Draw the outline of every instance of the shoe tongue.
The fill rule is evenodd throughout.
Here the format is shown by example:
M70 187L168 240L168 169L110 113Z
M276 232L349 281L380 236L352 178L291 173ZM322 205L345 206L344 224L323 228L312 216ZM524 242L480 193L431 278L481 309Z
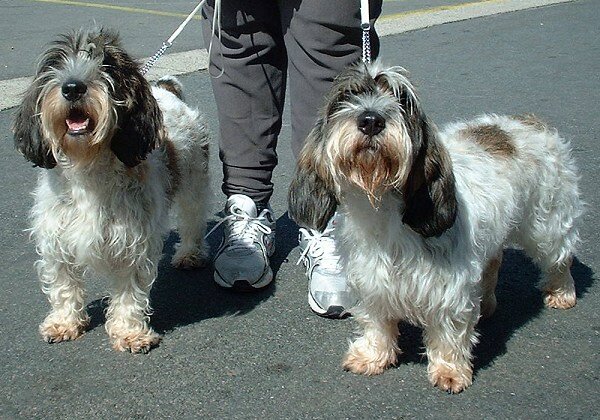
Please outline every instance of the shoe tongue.
M257 209L255 204L253 200L247 196L239 194L234 195L230 196L227 202L227 211L229 212L231 206L235 204L239 208L250 217L255 218L257 217Z

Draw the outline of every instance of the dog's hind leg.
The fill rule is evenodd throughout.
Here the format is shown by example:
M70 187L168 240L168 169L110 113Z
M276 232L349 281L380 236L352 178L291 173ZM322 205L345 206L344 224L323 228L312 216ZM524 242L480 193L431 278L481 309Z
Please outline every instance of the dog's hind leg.
M503 251L501 248L488 262L481 279L482 283L481 316L484 318L490 317L495 311L497 304L495 292L498 279L498 276L502 261L503 255Z
M576 305L576 293L574 281L570 271L573 259L572 252L572 243L575 241L566 239L569 235L562 236L556 235L555 239L548 240L548 235L537 240L527 241L524 247L528 255L533 259L543 272L543 281L541 287L544 294L544 302L546 306L559 309L568 309Z
M554 154L548 163L538 168L538 177L540 181L529 200L529 208L520 230L521 242L528 254L540 268L545 276L542 285L546 307L565 309L575 306L576 302L575 286L570 271L576 246L580 242L576 225L577 219L582 213L583 207L579 194L577 169L571 157L570 144L556 133L548 131L545 140L546 148L545 152Z
M149 325L149 315L151 311L149 300L149 293L153 282L156 276L156 267L138 270L134 268L113 273L115 283L107 313L106 329L114 348L119 351L130 351L134 353L146 353L160 342L160 336Z
M81 273L69 264L44 258L36 263L40 279L43 285L42 289L46 295L52 307L51 311L40 326L39 330L45 341L51 343L77 339L84 333L89 323L89 318L84 306L84 299L85 295Z
M576 305L576 295L574 281L570 272L570 268L572 264L572 258L569 258L567 262L563 264L556 264L549 269L546 274L547 282L543 285L544 297L544 302L546 306L559 309L568 309Z
M541 269L543 273L543 281L541 287L543 291L545 305L552 308L567 309L576 305L576 294L574 282L570 272L573 259L574 246L578 240L576 229L573 229L573 218L566 220L546 220L547 228L542 221L529 228L528 237L521 241L527 253Z
M581 205L577 193L577 187L573 182L566 182L561 188L553 192L551 201L545 202L541 200L529 217L529 224L521 228L521 243L527 253L541 269L543 273L543 280L542 287L545 305L552 308L567 309L576 305L576 294L574 282L570 272L575 247L579 240L577 230L574 226L576 217L581 213Z
M190 185L183 189L175 198L175 206L177 214L177 228L180 238L180 242L176 246L176 251L172 259L172 265L177 268L191 268L202 267L206 265L208 260L208 246L203 238L206 226L206 205L207 189L204 185L205 180L192 180L198 185Z
M574 245L577 241L577 234L576 229L567 229L566 226L573 227L573 218L566 220L546 220L546 228L543 223L536 223L529 231L530 236L525 242L524 248L529 256L533 259L543 272L543 278L542 287L545 305L552 308L567 309L576 306L576 294L574 282L570 272L570 268L572 264Z
M342 365L344 369L358 374L371 375L376 375L381 373L388 367L395 364L397 359L397 355L400 351L397 344L398 336L398 320L374 320L373 317L361 316L356 314L357 320L362 327L363 331L363 335L357 338L350 346L346 354Z

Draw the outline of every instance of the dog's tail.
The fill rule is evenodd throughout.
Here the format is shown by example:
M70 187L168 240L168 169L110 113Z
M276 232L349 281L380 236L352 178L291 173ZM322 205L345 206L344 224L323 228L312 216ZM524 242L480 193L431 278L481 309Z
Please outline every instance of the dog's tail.
M180 100L184 100L183 90L183 86L179 80L176 77L169 75L161 77L156 83L156 86L160 88L164 89L172 93L180 99Z

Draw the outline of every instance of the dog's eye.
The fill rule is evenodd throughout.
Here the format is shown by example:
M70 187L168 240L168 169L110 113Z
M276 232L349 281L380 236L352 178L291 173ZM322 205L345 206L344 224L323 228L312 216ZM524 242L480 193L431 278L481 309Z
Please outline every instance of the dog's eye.
M338 111L343 105L343 104L348 102L355 94L347 90L339 93L333 100L329 102L329 106L327 108L327 115L331 115Z

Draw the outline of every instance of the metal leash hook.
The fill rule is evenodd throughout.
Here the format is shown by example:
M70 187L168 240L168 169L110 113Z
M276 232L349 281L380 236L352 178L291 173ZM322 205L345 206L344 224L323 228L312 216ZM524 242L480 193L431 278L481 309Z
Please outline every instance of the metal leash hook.
M145 75L161 56L165 53L167 49L171 47L174 41L188 23L199 10L206 1L207 0L202 0L187 17L173 33L167 41L163 42L161 47L144 65L140 70L143 76Z
M145 75L156 62L166 51L172 44L165 41L164 43L163 41L162 47L150 58L148 60L140 70L141 74Z
M370 32L371 28L369 12L369 0L361 0L361 27L363 31L362 34L362 61L366 64L370 64L371 62Z

